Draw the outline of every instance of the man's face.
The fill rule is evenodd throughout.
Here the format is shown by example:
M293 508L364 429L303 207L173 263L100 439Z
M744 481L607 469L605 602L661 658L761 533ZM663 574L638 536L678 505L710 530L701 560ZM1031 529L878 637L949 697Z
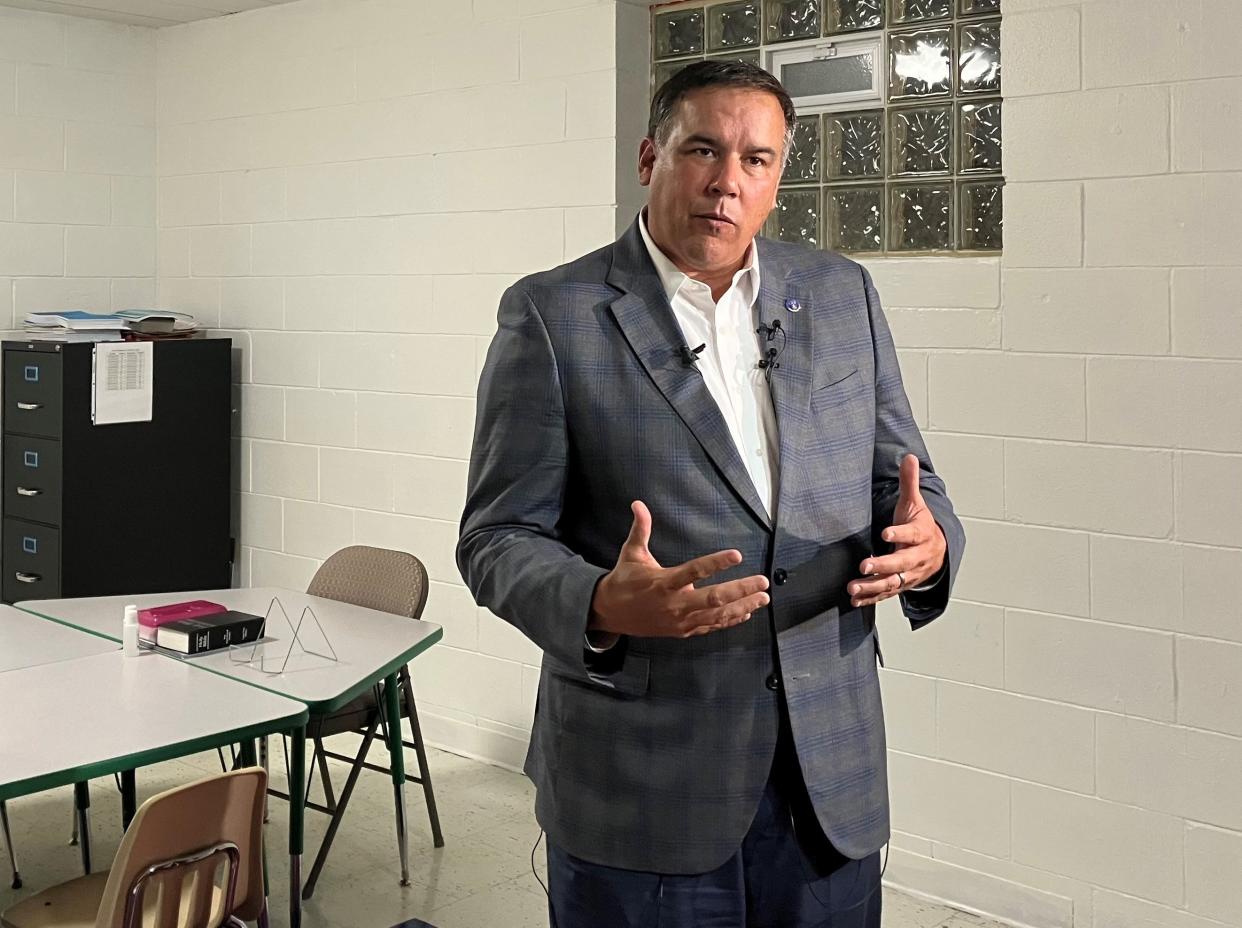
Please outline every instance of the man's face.
M773 206L782 171L782 148L786 132L783 112L776 97L764 91L733 88L706 88L690 92L677 103L667 141L661 146L648 137L640 146L639 183L650 187L647 220L653 239L684 272L714 273L731 272L740 265L751 240L758 233Z

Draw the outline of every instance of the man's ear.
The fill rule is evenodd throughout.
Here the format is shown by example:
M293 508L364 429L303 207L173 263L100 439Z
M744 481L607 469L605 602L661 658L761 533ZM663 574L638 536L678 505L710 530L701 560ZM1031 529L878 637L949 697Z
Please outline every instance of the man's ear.
M638 179L641 186L649 186L656 159L656 149L654 139L647 137L640 141L638 161Z

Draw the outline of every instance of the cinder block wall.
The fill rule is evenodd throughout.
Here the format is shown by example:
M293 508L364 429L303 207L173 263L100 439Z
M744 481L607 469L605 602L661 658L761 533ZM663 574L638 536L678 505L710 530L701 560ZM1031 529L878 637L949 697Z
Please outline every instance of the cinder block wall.
M889 313L913 405L970 532L968 556L950 617L912 636L892 609L881 610L895 828L888 876L894 883L1037 928L1238 928L1242 918L1242 613L1232 582L1242 573L1242 259L1242 70L1228 37L1242 29L1242 7L1227 0L1005 0L1006 249L1003 258L869 261ZM406 547L426 559L434 580L428 617L445 625L445 641L415 665L426 730L438 742L512 765L521 762L539 654L505 625L472 605L451 564L480 362L493 328L497 295L511 280L608 242L641 198L629 179L646 87L645 9L608 0L478 0L430 5L399 0L305 1L157 32L0 9L0 321L31 308L147 302L152 296L148 240L158 220L159 300L193 310L245 347L238 378L242 581L300 587L330 550L354 541ZM158 205L151 203L151 181L158 85Z
M520 766L533 710L539 652L507 624L475 607L458 574L453 555L473 428L474 392L502 291L517 278L611 242L615 231L617 121L617 4L576 0L485 0L426 3L407 0L306 0L158 31L160 300L193 309L244 347L238 378L241 582L303 588L321 559L350 542L398 547L421 556L434 580L426 617L445 626L444 642L416 663L427 736L459 749Z
M1007 0L1003 3L1005 248L1001 261L873 262L919 418L968 528L968 554L948 618L912 635L892 608L881 616L896 838L888 873L896 883L1034 926L1203 928L1242 925L1242 608L1234 588L1242 569L1242 194L1242 66L1228 37L1242 27L1242 6L1232 2Z
M155 296L155 33L151 29L0 7L0 329L18 328L29 311L84 308L104 309L148 305Z

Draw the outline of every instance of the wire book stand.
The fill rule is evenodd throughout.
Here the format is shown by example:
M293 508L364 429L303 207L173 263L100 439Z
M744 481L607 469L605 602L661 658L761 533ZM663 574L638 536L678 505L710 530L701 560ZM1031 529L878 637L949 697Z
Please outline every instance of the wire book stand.
M259 672L273 676L284 674L296 649L305 654L336 662L340 660L311 605L304 606L295 626L278 597L274 596L265 613L259 637L253 643L229 646L230 660L235 664L246 665ZM273 610L277 610L289 633L287 648L270 653L268 646L280 644L281 638L268 638L272 625ZM311 638L311 647L307 646L306 635ZM311 625L305 624L308 616L311 620Z

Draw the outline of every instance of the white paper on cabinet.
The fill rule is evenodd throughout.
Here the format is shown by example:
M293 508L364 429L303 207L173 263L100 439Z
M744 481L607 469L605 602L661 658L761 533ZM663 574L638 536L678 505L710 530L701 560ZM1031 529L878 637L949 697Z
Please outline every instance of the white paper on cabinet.
M151 421L153 402L153 342L134 342L97 343L94 347L92 378L92 420L95 425Z

